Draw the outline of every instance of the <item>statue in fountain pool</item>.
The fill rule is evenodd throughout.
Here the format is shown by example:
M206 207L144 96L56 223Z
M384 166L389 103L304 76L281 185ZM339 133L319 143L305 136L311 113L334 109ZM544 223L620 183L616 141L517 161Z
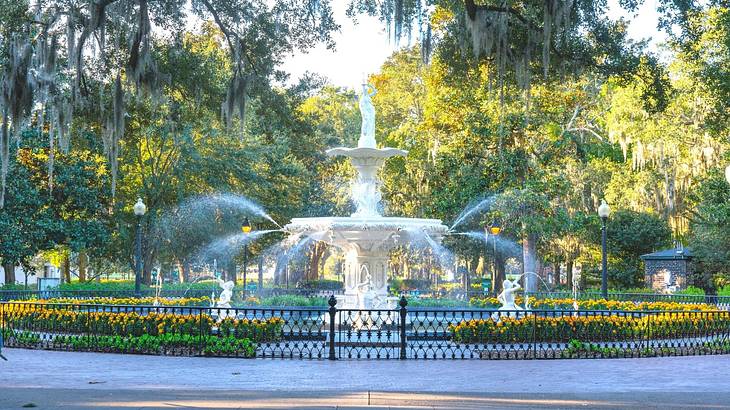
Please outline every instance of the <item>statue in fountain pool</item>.
M357 285L358 293L358 308L363 310L379 308L382 303L382 300L372 288L371 277L369 271L366 275L365 280Z
M521 287L518 283L514 283L508 279L505 279L503 283L503 291L496 297L502 306L497 310L502 311L509 311L524 310L516 304L515 299L515 293L521 289Z
M218 284L223 290L219 296L219 298L216 303L216 307L221 308L231 308L231 304L230 304L232 297L233 292L232 292L235 285L233 281L227 281L225 282L221 279L217 279Z
M374 86L365 82L362 85L362 90L360 95L359 104L362 119L361 134L357 147L376 148L375 131L375 110L371 99L377 92Z

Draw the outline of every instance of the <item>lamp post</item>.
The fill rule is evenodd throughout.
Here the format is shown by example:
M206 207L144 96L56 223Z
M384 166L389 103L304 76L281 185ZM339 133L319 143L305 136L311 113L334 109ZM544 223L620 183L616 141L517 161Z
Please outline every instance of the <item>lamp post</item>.
M247 284L246 279L247 281L247 273L248 251L248 243L246 238L244 245L244 254L243 275L244 295L244 299L246 295ZM242 225L241 229L244 235L248 236L252 229L248 218L246 217Z
M730 185L730 165L727 166L725 170L725 176L726 180Z
M142 252L141 244L142 240L141 233L141 220L147 209L141 198L139 198L133 207L133 211L137 219L135 246L135 296L141 296L141 288Z
M603 199L601 204L598 208L598 214L602 221L602 272L601 293L603 298L607 300L607 236L606 225L607 219L610 214L610 207Z
M492 235L493 239L493 259L492 282L492 291L496 294L498 280L497 279L498 274L497 271L497 262L496 245L496 241L497 235L501 234L501 227L498 222L494 221L491 225L485 226L485 231ZM488 241L487 244L488 247Z

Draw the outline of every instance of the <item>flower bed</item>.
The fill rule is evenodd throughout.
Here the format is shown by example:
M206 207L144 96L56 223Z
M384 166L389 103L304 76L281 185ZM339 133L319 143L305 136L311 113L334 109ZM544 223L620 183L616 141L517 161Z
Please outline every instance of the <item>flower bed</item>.
M97 297L78 299L80 298L55 298L35 300L29 303L40 304L59 304L82 305L114 305L137 306L152 306L156 303L161 306L185 306L190 307L194 306L201 307L208 307L211 303L210 297L206 296L202 297L172 298L136 297L112 298L114 297ZM22 303L26 301L11 301L14 303Z
M145 314L133 312L84 311L72 305L37 305L21 303L5 305L3 309L3 326L16 329L50 332L58 334L90 334L103 336L110 335L140 337L144 335L157 336L169 334L193 336L208 336L213 334L215 322L208 314L190 314L149 312ZM263 320L253 319L227 319L222 322L219 332L226 337L231 336L249 339L256 343L276 341L281 339L283 320L277 316Z
M593 300L579 300L575 301L578 305L579 310L598 310L621 311L708 311L717 310L716 306L708 304L697 304L670 302L640 302L597 299ZM538 310L574 310L574 300L572 299L537 299L530 297L530 308ZM476 307L490 309L498 309L502 304L494 297L470 298L470 305ZM516 297L516 303L521 306L525 306L523 297Z
M695 335L710 335L728 331L730 327L730 312L710 312L706 313L688 312L670 312L651 314L640 312L632 312L632 314L623 314L576 316L571 315L555 317L548 317L536 315L529 315L518 318L502 317L499 321L490 319L466 320L448 326L454 342L461 343L522 343L536 341L546 343L560 342L564 343L574 340L610 342L658 339L686 338Z
M207 336L196 336L176 334L130 336L126 337L117 335L110 336L88 335L53 335L43 338L37 332L4 330L4 338L13 338L17 347L36 348L40 347L61 350L86 351L94 351L123 353L182 355L191 355L202 354L208 356L236 356L250 358L255 357L256 344L247 338Z

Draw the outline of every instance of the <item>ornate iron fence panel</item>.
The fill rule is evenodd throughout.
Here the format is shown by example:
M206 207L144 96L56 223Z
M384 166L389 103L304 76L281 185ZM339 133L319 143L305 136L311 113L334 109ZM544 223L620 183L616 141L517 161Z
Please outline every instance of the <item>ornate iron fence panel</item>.
M401 345L401 323L399 310L372 310L338 309L335 314L336 331L335 342L337 349L337 358L344 359L396 359L400 357Z

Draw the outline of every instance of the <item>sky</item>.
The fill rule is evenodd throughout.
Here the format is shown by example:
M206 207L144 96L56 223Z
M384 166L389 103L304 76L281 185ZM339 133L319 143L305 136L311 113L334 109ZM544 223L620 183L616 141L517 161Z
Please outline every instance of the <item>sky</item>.
M306 72L317 73L327 78L331 84L342 87L357 88L365 75L378 72L381 65L396 49L388 39L385 24L374 17L360 16L356 25L345 13L347 1L337 0L332 2L336 20L341 26L340 32L332 36L337 45L335 50L329 50L323 45L318 45L307 53L296 53L285 61L282 68L291 75L290 82L294 83ZM623 17L631 22L628 28L629 35L634 39L652 38L649 47L651 51L658 51L658 47L667 37L657 30L658 15L656 11L656 0L646 0L635 15L626 13L618 6L618 0L608 0L610 9L607 17L613 19Z

